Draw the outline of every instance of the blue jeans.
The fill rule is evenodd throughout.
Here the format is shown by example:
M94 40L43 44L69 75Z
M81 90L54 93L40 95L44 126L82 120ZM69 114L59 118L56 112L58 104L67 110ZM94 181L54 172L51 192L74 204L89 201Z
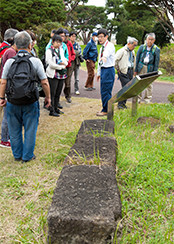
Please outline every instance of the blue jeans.
M3 108L4 112L1 128L1 141L6 142L10 139L8 129L7 116L7 112L6 107Z
M17 158L22 158L22 160L28 160L32 159L35 145L37 128L38 126L40 112L39 103L38 101L28 105L14 105L8 102L7 103L7 118L10 137L11 146L14 158L19 159ZM23 140L22 132L22 128L24 125L24 138Z

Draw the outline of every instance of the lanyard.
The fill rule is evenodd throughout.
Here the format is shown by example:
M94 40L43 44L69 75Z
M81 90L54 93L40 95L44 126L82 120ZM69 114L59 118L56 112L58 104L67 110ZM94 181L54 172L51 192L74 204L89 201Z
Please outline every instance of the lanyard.
M103 57L103 54L104 50L106 47L108 43L108 40L105 45L104 47L102 44L101 57Z

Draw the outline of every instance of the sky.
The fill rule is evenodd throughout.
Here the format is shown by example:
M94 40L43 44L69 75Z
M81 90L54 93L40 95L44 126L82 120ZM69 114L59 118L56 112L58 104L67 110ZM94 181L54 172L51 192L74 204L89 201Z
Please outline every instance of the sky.
M100 6L104 7L106 2L106 0L88 0L88 3L85 5L91 5Z

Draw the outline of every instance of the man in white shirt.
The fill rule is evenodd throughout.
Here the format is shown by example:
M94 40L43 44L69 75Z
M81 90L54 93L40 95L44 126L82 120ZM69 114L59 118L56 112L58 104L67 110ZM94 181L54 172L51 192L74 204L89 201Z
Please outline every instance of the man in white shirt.
M108 33L106 29L100 29L98 32L98 38L99 42L102 46L100 49L99 59L98 63L97 80L98 82L100 79L100 85L102 104L102 110L95 115L99 116L103 116L107 115L108 103L108 102L112 96L112 91L115 78L115 71L114 67L115 63L115 49L114 45L110 42L108 40Z

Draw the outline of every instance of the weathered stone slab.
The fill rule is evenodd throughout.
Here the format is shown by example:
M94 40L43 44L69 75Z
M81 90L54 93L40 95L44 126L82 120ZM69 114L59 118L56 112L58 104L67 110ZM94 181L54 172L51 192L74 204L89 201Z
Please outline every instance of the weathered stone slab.
M95 120L86 120L82 122L81 126L77 135L77 139L82 134L90 134L92 135L99 134L103 135L114 134L114 128L115 124L114 121L106 120L97 119Z
M99 165L100 164L104 164L111 165L115 167L117 154L117 143L115 137L105 137L107 136L99 137L91 135L81 135L76 142L72 147L69 152L64 162L66 164L74 164L74 162L78 164L95 164Z
M48 235L48 243L53 244L105 244L112 243L113 238L118 221L121 219L121 203L115 175L115 171L113 167L104 166L100 167L95 165L80 165L78 166L65 166L62 171L57 183L56 189L55 189L51 207L48 213L48 224L49 228Z

